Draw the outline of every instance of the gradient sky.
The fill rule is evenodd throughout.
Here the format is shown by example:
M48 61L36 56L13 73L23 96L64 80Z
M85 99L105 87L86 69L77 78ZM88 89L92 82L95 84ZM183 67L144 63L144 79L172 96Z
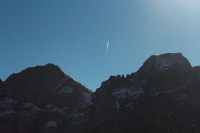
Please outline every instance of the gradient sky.
M63 71L93 91L100 87L102 81L106 80L112 75L125 75L137 71L148 57L152 55L157 55L165 53L172 53L181 52L190 62L192 66L200 65L200 4L200 0L56 0L0 0L0 77L4 82L8 76L13 73L17 73L26 68L51 63L58 65ZM109 40L109 46L107 51L107 43Z

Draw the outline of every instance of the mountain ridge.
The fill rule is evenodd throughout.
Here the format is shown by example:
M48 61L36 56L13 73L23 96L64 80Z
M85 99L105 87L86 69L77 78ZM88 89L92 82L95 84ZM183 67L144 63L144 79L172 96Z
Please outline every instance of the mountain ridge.
M0 122L1 132L10 132L14 131L23 132L53 132L100 132L131 132L135 133L142 132L197 132L200 125L200 114L198 111L200 108L200 89L200 67L192 67L189 61L180 53L168 53L157 56L153 55L149 57L139 69L139 70L132 74L112 76L107 80L102 82L101 86L94 92L93 92L67 75L57 66L52 64L48 64L44 66L37 66L23 70L19 73L10 75L4 82L0 80ZM195 128L190 126L195 124Z

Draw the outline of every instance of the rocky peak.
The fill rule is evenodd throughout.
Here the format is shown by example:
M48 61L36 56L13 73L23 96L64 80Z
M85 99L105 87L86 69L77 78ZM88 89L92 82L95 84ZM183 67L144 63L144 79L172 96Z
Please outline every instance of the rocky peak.
M3 90L0 89L0 132L33 132L37 133L41 132L45 133L68 132L86 133L99 132L169 132L177 133L179 132L188 133L195 133L199 132L200 124L199 125L200 95L200 66L192 68L189 62L182 54L178 53L173 54L169 53L156 56L154 55L148 58L138 72L126 76L110 76L110 78L102 83L101 87L97 89L95 94L63 72L57 65L50 64L28 68L19 73L11 75L5 82L0 81L0 88L3 83Z
M149 77L150 77L154 74L158 72L162 72L172 68L187 69L193 68L192 67L189 61L180 53L165 53L167 54L162 54L158 56L157 55L153 55L148 58L144 63L142 67L138 70L137 74L142 75L143 75L148 78Z
M125 79L124 75L120 76L122 75L118 75L116 76L110 76L108 80L103 82L102 83L101 87L111 86L115 86L121 83L125 82L126 77Z
M57 66L53 64L48 64L44 66L41 66L31 67L24 70L19 73L15 74L13 74L6 79L5 84L5 95L12 98L22 101L29 102L36 104L40 106L44 106L49 103L54 99L55 102L55 98L59 92L76 92L78 91L83 92L88 94L92 94L92 91L91 91L84 86L79 83L66 74Z
M73 79L68 75L63 72L59 67L53 64L49 64L42 66L30 67L18 73L10 75L3 84L3 91L0 87L0 132L4 132L4 130L10 130L16 132L38 132L40 129L40 132L72 132L72 131L76 132L84 130L88 128L91 116L92 98L92 92L87 88ZM2 129L2 117L6 118L14 114L14 116L9 125ZM19 123L23 123L23 128L12 128L16 120L18 124ZM65 126L68 125L68 128ZM53 128L53 130L50 129ZM65 131L62 130L65 129Z

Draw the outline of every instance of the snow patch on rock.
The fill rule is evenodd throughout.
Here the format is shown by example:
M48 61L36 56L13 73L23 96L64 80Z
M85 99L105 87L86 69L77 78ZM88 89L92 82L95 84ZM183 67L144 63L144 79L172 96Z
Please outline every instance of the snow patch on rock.
M60 83L60 84L53 88L53 90L56 90L61 87L63 83L69 79L71 77L67 77L63 79Z
M116 104L117 114L118 112L118 111L120 107L121 104L117 101L116 100Z
M31 103L23 103L23 106L21 107L26 108L32 108L32 111L30 112L34 112L37 111L35 112L40 111L44 111L44 110L40 108L36 105Z
M13 113L17 113L15 111L11 110L8 111L0 112L0 115L3 116L8 115Z
M149 65L145 67L146 70L154 65L153 68L154 66L154 70L163 71L167 70L168 68L173 66L176 63L180 63L187 62L187 59L184 58L182 54L178 53L169 53L161 55L158 56L154 55L149 58L148 57L147 63L148 61Z
M55 121L49 121L46 125L46 127L57 127L57 122Z
M34 106L33 111L44 111L42 109L37 106Z
M52 107L52 105L50 104L45 106L48 108Z
M83 113L79 113L77 109L76 109L68 116L66 117L69 118L73 118L71 119L76 120L80 118L82 118L86 115Z
M64 87L58 92L60 93L64 92L65 93L72 93L73 92L73 88L71 87Z
M182 86L180 87L179 87L175 89L164 91L161 93L168 93L176 91L180 89L184 89L185 87L186 86Z
M186 97L186 94L182 94L184 95L180 98L183 99Z
M23 107L31 107L35 105L31 103L30 103L25 103L24 102Z
M84 113L74 113L73 117L84 117L85 116Z
M116 97L117 98L132 98L132 100L134 100L142 94L143 94L143 89L141 88L137 89L123 88L119 90L112 93L112 95Z
M89 94L82 92L84 101L85 102L81 103L81 107L83 107L84 108L89 106L93 104L92 101L92 96Z
M17 100L6 97L0 102L1 107L2 106L8 106L12 104L14 104L18 102Z
M172 66L173 62L170 61L166 59L160 58L159 59L158 57L157 62L154 67L155 69L160 70L166 70L168 66L169 67Z
M156 96L161 92L156 92L155 94L151 94L151 96Z
M60 114L65 114L66 113L65 110L69 109L67 107L61 108L54 107L52 111L62 113Z

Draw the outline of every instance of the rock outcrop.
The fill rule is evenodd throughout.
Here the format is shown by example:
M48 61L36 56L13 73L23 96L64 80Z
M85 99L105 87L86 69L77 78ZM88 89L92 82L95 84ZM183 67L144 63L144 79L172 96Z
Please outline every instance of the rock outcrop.
M127 76L126 78L122 76L111 76L108 80L103 82L100 88L98 88L94 94L94 112L91 132L196 132L197 129L191 127L192 124L200 126L198 123L200 115L197 110L199 109L200 102L198 102L199 91L200 83L199 85L200 78L198 74L200 70L196 67L192 68L188 60L179 53L173 54L168 53L158 56L152 56L148 59L145 62L141 68L137 72ZM196 98L194 99L195 94L196 94ZM195 90L191 90L192 87ZM195 104L190 104L195 102ZM187 124L183 123L187 122Z
M43 107L51 103L52 104L60 107L67 106L63 104L67 103L66 102L58 100L59 98L63 93L59 92L69 93L70 91L74 91L83 92L91 95L92 93L91 91L79 83L74 80L66 74L63 72L61 70L58 66L52 64L48 64L45 66L37 66L33 68L28 68L17 74L12 74L5 82L5 92L7 97L13 98L20 101L24 101L39 105L39 106ZM71 98L70 103L74 103L71 100L74 98ZM68 95L72 97L74 96L70 95Z
M91 103L92 95L91 97L92 92L87 88L76 81L62 71L58 66L52 64L48 64L44 66L37 66L33 68L28 68L17 74L13 74L6 80L4 84L5 98L1 101L0 105L1 115L3 120L1 120L3 127L5 127L0 130L6 129L4 131L12 129L21 132L62 132L81 131L89 127L91 118L90 113L92 102ZM78 124L79 128L75 128ZM5 118L6 122L3 122ZM7 122L8 118L10 120Z
M126 133L150 133L154 132L158 133L162 132L185 133L198 133L200 128L200 67L192 67L188 60L180 53L173 54L169 53L157 56L153 55L146 60L141 68L136 72L126 76L112 76L107 80L103 82L100 88L93 92L73 79L68 75L62 72L58 66L52 64L48 64L44 66L37 66L32 68L28 68L17 74L13 74L4 82L0 81L0 132L7 133L11 132L30 133L62 133L66 132L87 133L109 133L113 132Z

